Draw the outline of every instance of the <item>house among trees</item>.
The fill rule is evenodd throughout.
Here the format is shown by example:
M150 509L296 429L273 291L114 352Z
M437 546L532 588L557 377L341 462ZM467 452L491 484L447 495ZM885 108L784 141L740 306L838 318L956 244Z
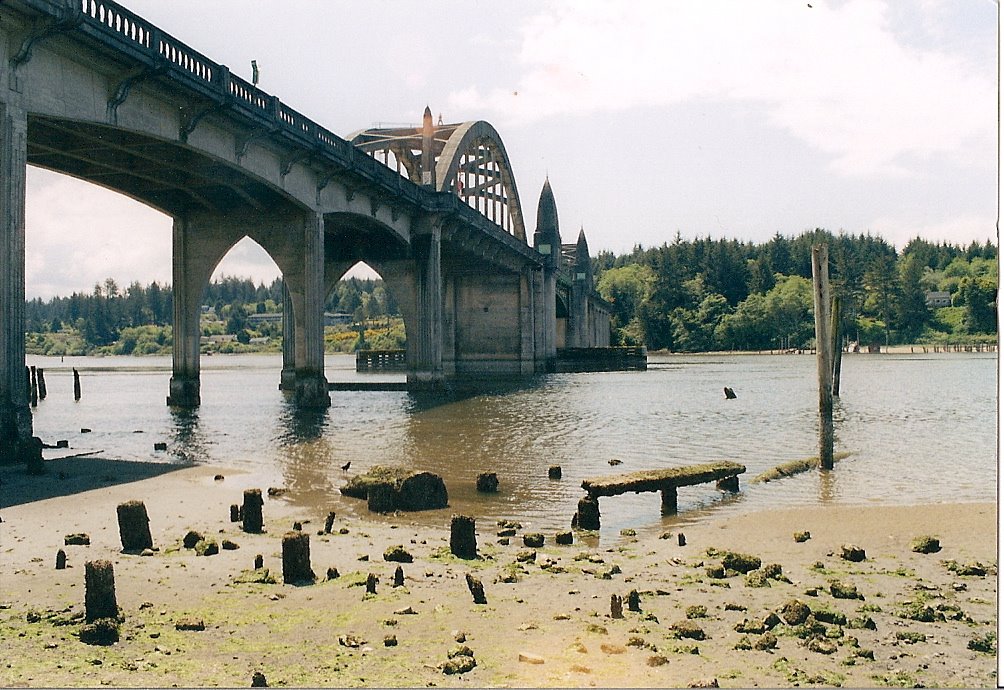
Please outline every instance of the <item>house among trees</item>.
M951 293L944 291L928 291L925 295L925 303L928 308L935 308L948 307L952 306L952 302Z

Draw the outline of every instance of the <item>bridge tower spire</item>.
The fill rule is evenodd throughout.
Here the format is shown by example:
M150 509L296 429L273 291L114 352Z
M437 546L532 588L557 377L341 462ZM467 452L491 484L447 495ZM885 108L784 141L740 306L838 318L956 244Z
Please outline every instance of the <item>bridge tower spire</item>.
M434 189L436 184L435 173L435 159L433 147L435 130L433 124L433 118L430 107L427 105L423 114L422 137L421 170L422 185L426 187Z
M534 249L545 259L536 279L540 296L536 308L535 317L539 326L537 330L536 358L542 371L551 372L556 369L557 355L557 275L560 264L561 252L561 242L556 205L549 179L546 177L538 202L536 229L534 235Z
M538 202L536 229L534 235L534 247L540 254L550 257L549 267L553 270L559 266L561 252L561 241L555 200L549 180L546 177Z

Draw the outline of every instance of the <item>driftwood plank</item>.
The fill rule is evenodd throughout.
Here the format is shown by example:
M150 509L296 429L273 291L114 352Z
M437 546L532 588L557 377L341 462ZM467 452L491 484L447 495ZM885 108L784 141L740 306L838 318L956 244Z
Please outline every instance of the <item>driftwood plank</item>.
M582 487L592 497L612 496L630 492L640 493L693 485L735 477L747 470L743 464L726 461L709 463L668 469L639 471L631 473L594 478L583 480Z

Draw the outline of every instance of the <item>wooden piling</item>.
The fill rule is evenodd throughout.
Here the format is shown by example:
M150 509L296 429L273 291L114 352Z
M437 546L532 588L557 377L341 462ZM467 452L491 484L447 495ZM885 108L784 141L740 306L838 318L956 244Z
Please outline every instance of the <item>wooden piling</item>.
M452 554L456 557L469 560L477 558L477 547L475 521L473 517L461 515L453 515L451 521L450 549Z
M315 581L315 575L311 568L310 559L309 534L301 531L289 531L282 538L282 563L283 581L287 584L294 584L311 583Z
M578 528L585 530L600 530L600 512L598 504L598 499L589 495L578 500L575 524Z
M101 618L118 618L119 612L115 591L113 564L107 560L97 560L85 562L85 620L89 623Z
M74 400L79 401L81 397L81 389L79 373L74 367L73 372L73 378Z
M35 365L30 367L29 382L29 391L30 407L37 407L38 401L38 395L37 374Z
M140 552L144 549L152 548L153 544L149 524L149 519L145 505L142 501L132 500L117 505L117 514L121 545L124 552Z
M821 244L812 246L812 265L815 331L816 338L819 411L819 455L821 468L830 471L833 467L833 421L832 417L833 399L833 369L831 349L832 339L830 333L830 306L828 264L828 251L826 245Z
M675 515L678 511L678 498L676 486L669 486L661 490L661 509L663 515Z
M263 526L263 501L260 488L245 489L243 496L244 496L243 505L240 512L242 519L242 531L250 533L258 533L262 532Z
M44 377L44 370L41 368L37 368L38 395L40 400L44 400L47 395L47 391L45 382Z
M831 317L832 347L831 352L833 361L832 370L832 395L839 398L840 392L840 378L842 358L842 350L841 341L842 337L841 326L841 299L839 295L833 295L831 305Z

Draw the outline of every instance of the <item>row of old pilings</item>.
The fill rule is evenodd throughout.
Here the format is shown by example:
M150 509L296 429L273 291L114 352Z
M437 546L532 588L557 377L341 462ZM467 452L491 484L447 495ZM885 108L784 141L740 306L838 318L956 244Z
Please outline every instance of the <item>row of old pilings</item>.
M47 399L47 390L43 368L34 366L25 366L26 383L29 401L31 407L37 407L39 401ZM73 380L74 400L79 401L81 397L81 388L79 372L74 367L73 372Z

